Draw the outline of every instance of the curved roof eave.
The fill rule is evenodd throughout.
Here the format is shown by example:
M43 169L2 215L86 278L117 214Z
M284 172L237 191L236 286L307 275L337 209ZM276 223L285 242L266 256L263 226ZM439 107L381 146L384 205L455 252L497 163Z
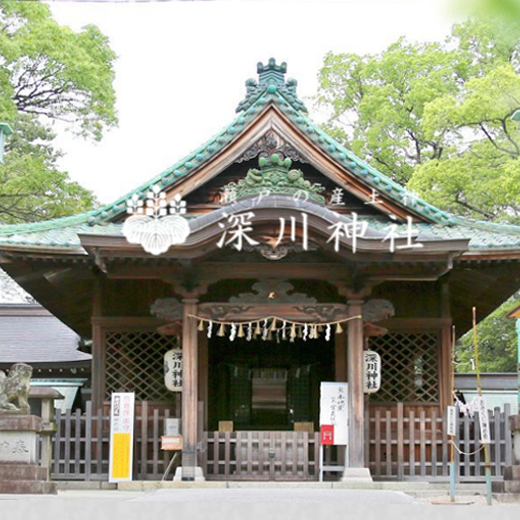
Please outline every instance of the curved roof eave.
M407 190L359 158L312 122L306 115L306 109L296 96L294 79L286 81L281 77L276 85L256 85L254 93L247 99L247 103L239 105L239 115L227 126L194 151L147 182L112 203L86 213L41 222L0 226L0 248L5 250L18 248L39 250L50 249L56 252L85 254L79 247L78 234L86 234L95 229L98 233L101 225L111 227L116 219L126 212L126 201L135 194L141 196L157 184L164 190L172 188L208 163L239 138L246 128L271 105L275 105L298 130L325 153L333 161L365 184L402 207L406 207L405 198L410 194ZM411 213L420 215L435 228L434 235L444 234L463 238L463 228L471 241L470 248L490 248L496 251L502 248L520 247L520 227L475 221L451 215L416 197ZM482 243L474 240L474 236L482 239ZM271 65L271 60L269 65L262 70L266 71Z

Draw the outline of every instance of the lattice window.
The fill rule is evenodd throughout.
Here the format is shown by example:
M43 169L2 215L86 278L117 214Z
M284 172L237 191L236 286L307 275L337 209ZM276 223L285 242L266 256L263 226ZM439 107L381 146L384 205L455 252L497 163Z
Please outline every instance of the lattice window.
M124 391L135 392L136 400L163 401L172 399L172 393L165 388L164 381L164 366L163 361L164 353L170 349L177 346L177 341L175 337L165 336L152 332L106 332L106 399L110 398L111 392L119 392Z
M433 332L428 333L390 333L370 340L370 348L379 353L382 361L382 381L380 390L370 396L371 401L382 402L439 402L438 334Z

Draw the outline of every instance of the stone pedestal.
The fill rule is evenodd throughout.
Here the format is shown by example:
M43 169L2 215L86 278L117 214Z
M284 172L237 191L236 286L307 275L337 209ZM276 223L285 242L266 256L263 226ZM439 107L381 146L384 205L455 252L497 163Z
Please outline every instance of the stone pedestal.
M32 415L8 414L0 414L0 494L57 494L57 484L47 481L47 468L38 465L38 448L39 436L42 429L42 418Z
M510 428L513 435L513 465L505 468L504 473L504 491L507 493L515 493L520 494L520 415L513 415L509 417Z
M193 468L193 474L194 476L192 481L191 482L202 482L206 480L203 471L201 467L197 467ZM182 478L182 466L178 466L176 470L173 481L176 482L188 482L188 483L191 481L183 481Z
M341 482L356 483L372 483L373 481L369 468L361 467L353 467L355 468L346 467L343 473L342 477Z

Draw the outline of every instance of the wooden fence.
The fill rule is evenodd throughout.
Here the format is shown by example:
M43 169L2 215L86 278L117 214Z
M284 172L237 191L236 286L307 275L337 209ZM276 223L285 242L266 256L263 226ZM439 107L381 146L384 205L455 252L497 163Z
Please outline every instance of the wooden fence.
M203 468L208 479L275 480L317 480L319 471L319 435L300 432L240 432L226 433L211 432L201 434L199 446L199 463ZM368 465L374 478L379 480L436 479L448 477L450 446L444 417L439 416L436 410L407 410L400 404L391 409L370 411L367 423L366 449ZM57 432L53 440L52 478L56 480L107 480L109 452L109 417L106 409L94 412L89 401L84 412L79 411L56 412ZM165 419L173 416L173 410L145 401L137 403L134 430L134 480L161 480L173 454L160 449ZM478 416L460 418L456 444L462 453L456 452L457 473L461 481L484 480L484 453L480 450ZM512 464L512 444L508 421L510 410L507 405L502 413L498 408L489 414L492 442L490 446L492 477L501 478L505 466ZM334 463L334 451L331 455L326 452L326 464Z
M53 460L51 474L53 480L108 480L110 416L107 410L100 409L94 413L89 400L86 404L86 412L68 410L64 413L57 409L55 419L58 429L53 440ZM164 420L173 416L170 409L145 401L137 403L134 426L134 443L133 474L135 479L144 480L160 480L174 453L160 450L161 440L164 430Z
M405 413L403 404L399 404L393 409L382 410L376 409L371 411L369 418L369 433L367 443L370 470L374 478L396 480L445 478L449 476L450 449L450 440L446 433L446 419L438 414L437 409L416 411L410 409ZM459 418L456 438L455 461L459 480L470 481L483 480L485 471L483 450L479 440L479 419L477 413L474 418L464 416ZM491 433L490 456L492 476L501 478L505 466L512 464L512 442L508 419L510 412L510 406L506 404L503 412L498 407L488 413Z
M202 452L201 464L207 479L216 480L281 480L285 481L294 480L300 481L317 480L319 468L319 433L315 433L284 431L241 431L237 432L217 432L205 433L203 445L207 448Z

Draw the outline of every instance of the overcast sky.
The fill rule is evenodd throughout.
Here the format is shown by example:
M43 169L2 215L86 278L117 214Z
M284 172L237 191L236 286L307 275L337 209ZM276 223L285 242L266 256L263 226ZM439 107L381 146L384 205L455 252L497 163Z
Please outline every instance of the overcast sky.
M100 4L50 3L53 13L58 22L76 29L88 24L95 24L107 35L117 55L115 88L120 122L118 127L107 133L101 143L92 143L68 136L60 136L59 145L67 154L60 164L74 179L95 192L102 203L110 202L169 167L228 124L235 116L235 108L245 95L244 81L256 75L256 63L273 57L288 64L288 77L297 78L299 96L304 99L316 94L318 72L326 52L376 53L403 35L412 41L441 40L447 35L453 22L448 9L448 0L338 0L300 1L262 0L222 1L194 2Z

